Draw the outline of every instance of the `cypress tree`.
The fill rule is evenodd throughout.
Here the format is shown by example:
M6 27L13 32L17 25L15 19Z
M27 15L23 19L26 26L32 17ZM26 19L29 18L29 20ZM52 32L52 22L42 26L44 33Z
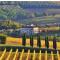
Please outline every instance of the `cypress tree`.
M22 37L22 45L24 45L25 47L26 43L26 34L24 33Z
M56 36L54 36L53 41L53 48L56 49Z
M47 35L45 38L45 47L48 48L49 48L49 44L48 37Z
M31 33L30 38L30 46L34 47L33 46L33 35Z
M41 38L39 33L38 35L37 33L37 46L40 47L41 47L41 39L39 38Z

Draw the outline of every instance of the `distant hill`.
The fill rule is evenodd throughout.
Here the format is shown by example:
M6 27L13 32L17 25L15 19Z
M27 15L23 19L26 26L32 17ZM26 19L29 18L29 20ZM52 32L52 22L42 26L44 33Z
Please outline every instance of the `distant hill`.
M23 24L23 23L27 24L25 23L45 23L45 20L47 22L49 22L54 21L52 22L58 21L59 23L60 19L60 18L55 17L57 18L53 17L54 16L60 14L60 6L59 2L46 2L48 1L44 2L22 2L24 1L18 2L20 1L16 2L17 1L13 2L15 1L10 2L6 1L6 2L3 1L2 3L0 0L0 20L11 20L19 22ZM52 18L50 18L47 16L52 16ZM43 17L46 16L47 18L47 21L46 20L46 18ZM41 20L41 18L42 18L42 19Z
M8 19L17 20L20 19L18 20L23 19L24 19L32 17L31 15L26 12L21 8L20 7L19 5L0 5L0 19L4 19L2 20Z
M55 15L57 16L50 16L38 17L33 18L28 20L28 19L23 20L25 21L21 21L21 23L28 24L33 24L31 23L36 24L38 25L42 24L44 24L42 25L52 23L53 24L54 23L58 23L56 24L60 23L60 15Z
M0 20L0 29L17 29L23 26L23 24L10 20Z

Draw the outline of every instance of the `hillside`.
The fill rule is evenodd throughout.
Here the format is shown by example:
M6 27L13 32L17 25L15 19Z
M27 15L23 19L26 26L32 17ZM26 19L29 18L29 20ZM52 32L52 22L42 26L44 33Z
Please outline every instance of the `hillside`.
M3 21L5 20L0 20L0 29L15 29L20 28L23 24L10 20L7 20Z
M60 6L59 2L21 2L23 1L19 2L13 2L15 1L11 2L5 1L7 2L2 1L4 2L0 2L0 20L11 20L16 21L22 23L37 23L35 24L40 23L45 23L45 20L47 23L52 22L57 22L55 21L59 22L60 18L59 17L57 18L58 17L53 17L53 16L58 15L60 14ZM49 17L47 16L52 16L52 17L53 18ZM43 18L46 16L48 18ZM46 19L47 19L48 20L46 20Z
M28 24L33 24L31 23L35 24L33 23L38 24L44 24L55 23L59 23L60 21L60 15L55 15L57 16L50 16L38 17L32 18L28 20L29 19L24 19L24 22L22 19L21 23Z

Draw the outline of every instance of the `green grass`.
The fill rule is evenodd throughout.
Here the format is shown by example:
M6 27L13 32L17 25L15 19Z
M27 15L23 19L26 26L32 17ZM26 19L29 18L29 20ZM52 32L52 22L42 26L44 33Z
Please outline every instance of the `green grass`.
M0 34L0 36L4 36L6 37L8 36L4 34Z

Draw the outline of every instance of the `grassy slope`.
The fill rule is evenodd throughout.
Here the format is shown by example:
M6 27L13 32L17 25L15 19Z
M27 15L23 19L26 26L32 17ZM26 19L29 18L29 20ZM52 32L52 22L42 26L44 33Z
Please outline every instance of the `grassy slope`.
M36 23L34 22L39 23L51 23L56 22L54 23L59 22L60 22L59 18L60 20L60 16L45 16L43 17L37 17L29 19L22 20L22 23Z

